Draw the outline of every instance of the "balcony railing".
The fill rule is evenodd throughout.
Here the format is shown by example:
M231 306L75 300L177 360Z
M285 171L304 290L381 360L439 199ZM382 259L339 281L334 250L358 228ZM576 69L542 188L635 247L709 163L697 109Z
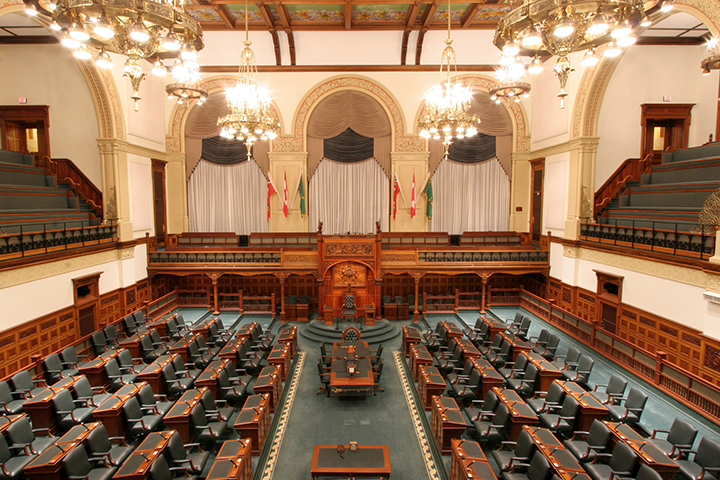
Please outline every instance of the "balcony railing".
M708 235L698 223L697 232L689 231L687 222L681 224L665 221L635 220L623 220L621 225L617 221L613 224L601 224L585 221L581 222L580 240L602 244L626 247L673 255L702 259L708 259L715 254L715 234ZM669 224L673 228L666 228Z
M117 228L115 224L93 226L73 227L65 227L61 229L44 229L39 232L36 225L29 233L27 227L19 227L21 232L0 234L0 259L5 260L27 257L110 243L118 240Z

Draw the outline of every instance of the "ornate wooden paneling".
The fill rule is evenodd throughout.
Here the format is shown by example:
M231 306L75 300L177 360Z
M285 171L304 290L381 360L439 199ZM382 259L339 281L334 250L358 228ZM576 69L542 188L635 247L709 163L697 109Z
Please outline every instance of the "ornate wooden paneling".
M5 331L0 332L0 379L32 364L32 357L36 355L42 357L76 342L79 338L79 327L75 309L72 305L55 312L29 321ZM105 325L119 321L127 311L132 311L142 306L142 300L149 299L149 286L147 280L143 280L134 285L105 293L99 298L100 312L99 325ZM135 306L129 310L125 303L128 292L132 292L136 299L142 298Z
M673 364L717 385L720 385L720 341L705 336L697 330L670 319L659 316L624 303L620 303L616 335L630 344L652 353L663 352L667 354L666 361ZM550 278L548 299L555 300L556 304L583 319L596 324L600 328L601 323L596 310L596 294L587 290L565 284L556 279ZM567 307L568 290L572 297L577 299L573 308Z

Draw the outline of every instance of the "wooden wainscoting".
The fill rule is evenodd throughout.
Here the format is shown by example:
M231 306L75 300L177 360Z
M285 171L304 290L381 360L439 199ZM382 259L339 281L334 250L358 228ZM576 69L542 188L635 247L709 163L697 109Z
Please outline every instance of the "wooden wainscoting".
M687 326L670 319L662 317L624 303L620 303L616 335L628 343L652 353L663 352L667 355L666 361L692 373L707 381L720 386L720 341L704 336L701 331ZM553 300L555 305L587 321L594 323L597 329L601 329L602 323L597 316L597 293L566 284L555 278L549 278L548 299Z
M80 338L78 322L75 309L72 305L49 314L24 323L7 330L0 332L0 378L4 377L33 363L32 358L38 356L43 357L50 353L61 349L75 342ZM101 295L99 300L100 310L99 327L116 322L129 313L142 307L145 301L150 300L150 291L147 279L143 279L135 284L124 288L114 290Z

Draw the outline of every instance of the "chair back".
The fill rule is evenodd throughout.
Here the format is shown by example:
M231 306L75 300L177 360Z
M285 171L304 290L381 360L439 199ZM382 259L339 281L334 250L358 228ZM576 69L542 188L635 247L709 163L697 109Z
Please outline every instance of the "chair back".
M606 390L607 395L622 396L626 388L627 384L627 380L621 376L616 374L612 374L610 378L607 385Z
M92 466L89 461L85 448L79 447L77 448L73 448L67 453L63 459L63 469L67 477L65 478L80 477L86 477L92 471Z
M107 431L103 423L99 423L89 434L86 439L86 445L91 454L100 453L108 453L112 447Z
M645 464L642 464L639 469L635 480L663 480L663 478L659 472L653 468Z
M4 464L6 462L12 457L12 455L4 435L0 435L0 463Z
M310 299L308 295L301 295L299 299L299 304L301 304L306 305L310 303Z
M347 310L355 309L354 295L350 294L346 294L345 296L344 305L344 309L349 309Z
M542 329L540 332L536 343L539 345L543 346L547 344L548 338L550 334L550 332L546 329Z
M11 389L9 385L6 381L0 381L0 403L8 404L14 400Z
M75 349L72 345L62 350L61 355L65 362L70 363L76 364L79 362L79 358Z
M563 398L565 394L564 390L560 384L556 382L552 382L548 388L547 394L545 398L546 403L555 403L559 404Z
M571 346L568 350L565 360L565 363L578 363L582 355L582 352L577 348L573 346Z
M633 408L640 409L644 409L648 396L638 388L632 387L629 392L627 399L625 403L625 407L629 409Z
M592 423L586 439L587 444L592 447L606 447L611 437L611 432L605 423L595 418Z
M158 343L162 341L159 334L157 330L151 330L150 333L150 337L153 343Z
M124 317L123 321L123 325L127 334L130 336L135 334L136 332L137 334L137 328L133 315L128 315Z
M27 370L21 370L14 375L11 379L16 391L30 391L35 388L33 383L31 373Z
M517 358L515 363L513 367L513 370L519 370L524 371L526 368L528 364L528 358L525 354L521 353L520 353Z
M630 472L631 476L634 471L637 461L637 457L634 450L629 445L624 442L617 442L612 453L609 463L610 466L613 471L624 472Z
M210 389L205 389L201 395L200 403L201 403L203 407L206 411L211 410L217 410L218 408L212 393Z
M119 352L116 358L119 364L124 367L131 367L135 364L130 350L123 348Z
M494 412L498 406L499 402L499 398L493 390L489 390L485 397L482 408L482 410L486 411L490 411Z
M134 316L135 324L138 326L144 326L145 322L145 315L143 310L138 310L132 315Z
M179 335L179 329L175 319L171 318L166 322L166 326L170 337L173 338L177 338Z
M514 456L516 457L529 458L535 448L535 446L532 437L527 431L523 429L520 433L517 440L514 450Z
M88 379L85 375L81 375L83 376L75 377L75 382L73 386L77 398L92 398L93 394L92 387Z
M342 337L344 342L359 342L361 338L361 334L356 328L352 327L347 327L343 332Z
M536 451L531 460L530 465L527 472L527 476L529 480L546 480L550 473L550 465L547 459L543 453L539 451Z
M587 355L583 355L580 359L577 370L577 377L575 381L582 384L587 384L591 372L594 365L594 359Z
M166 382L173 382L178 379L177 378L174 367L172 364L168 364L163 367L162 371L162 375Z
M394 302L398 304L404 303L403 300L403 296L395 296L394 298Z
M46 372L49 383L54 383L62 378L62 374L63 366L62 361L60 357L57 353L52 353L44 358L43 363L44 368Z
M75 406L73 400L72 395L68 389L64 389L59 392L55 393L52 400L56 411L61 411L66 412L74 410Z
M495 412L495 416L493 418L492 425L497 427L498 426L504 427L510 417L509 409L504 403L500 403L497 408Z
M674 445L688 445L692 446L698 433L697 429L687 421L679 417L676 418L671 426L667 439L667 441Z
M127 420L128 419L133 419L137 420L143 417L143 413L138 400L137 397L130 397L123 405L123 412Z
M35 440L35 436L32 430L32 427L28 416L23 416L10 424L5 433L8 437L10 443L14 445L21 444L27 444L31 443Z
M697 449L697 453L694 458L694 462L704 468L715 468L720 467L720 444L718 441L708 437L703 437L700 442Z
M555 352L557 349L559 342L560 339L558 335L554 334L550 334L547 341L545 348L546 348L546 354L551 354L554 356Z
M114 358L106 362L104 367L107 375L110 376L120 376L121 372L116 359Z
M170 438L168 442L167 450L170 456L172 461L178 461L183 460L187 458L187 452L184 445L182 438L178 432L174 431Z
M382 355L383 350L384 346L383 342L380 342L377 351L375 352L375 356L377 357L381 357Z
M523 316L523 318L517 332L517 335L523 337L527 334L531 324L531 319L527 317Z
M323 379L326 374L322 360L319 357L317 360L318 375L319 374L321 381L321 382L325 383L329 382L329 377L327 381Z
M105 351L107 347L106 342L106 338L103 331L98 331L93 333L91 337L92 342L94 347L95 353L99 355Z
M146 406L155 405L156 401L152 388L148 383L139 389L137 396L139 399L142 406Z
M140 340L140 346L144 353L152 353L154 350L152 343L152 341L151 336L147 335L144 335Z
M109 324L104 330L105 335L107 340L113 340L113 341L118 339L118 336L115 324Z
M166 460L163 455L159 455L153 462L150 468L150 480L173 480L173 475Z
M192 426L197 427L207 426L208 422L206 417L205 410L202 406L202 404L197 404L191 411L190 418Z
M525 370L525 374L523 377L523 381L527 383L531 383L535 381L537 377L538 373L538 369L535 364L529 363L526 369Z
M575 417L579 409L579 404L577 400L572 395L567 395L563 401L561 409L559 415L562 417ZM572 426L572 421L569 422Z

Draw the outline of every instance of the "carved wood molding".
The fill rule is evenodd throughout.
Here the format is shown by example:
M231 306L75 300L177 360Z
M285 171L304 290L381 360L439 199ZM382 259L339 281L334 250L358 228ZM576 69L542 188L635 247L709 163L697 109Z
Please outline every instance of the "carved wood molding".
M370 256L374 255L374 243L326 243L325 254L328 256L345 256L349 255L356 256Z

